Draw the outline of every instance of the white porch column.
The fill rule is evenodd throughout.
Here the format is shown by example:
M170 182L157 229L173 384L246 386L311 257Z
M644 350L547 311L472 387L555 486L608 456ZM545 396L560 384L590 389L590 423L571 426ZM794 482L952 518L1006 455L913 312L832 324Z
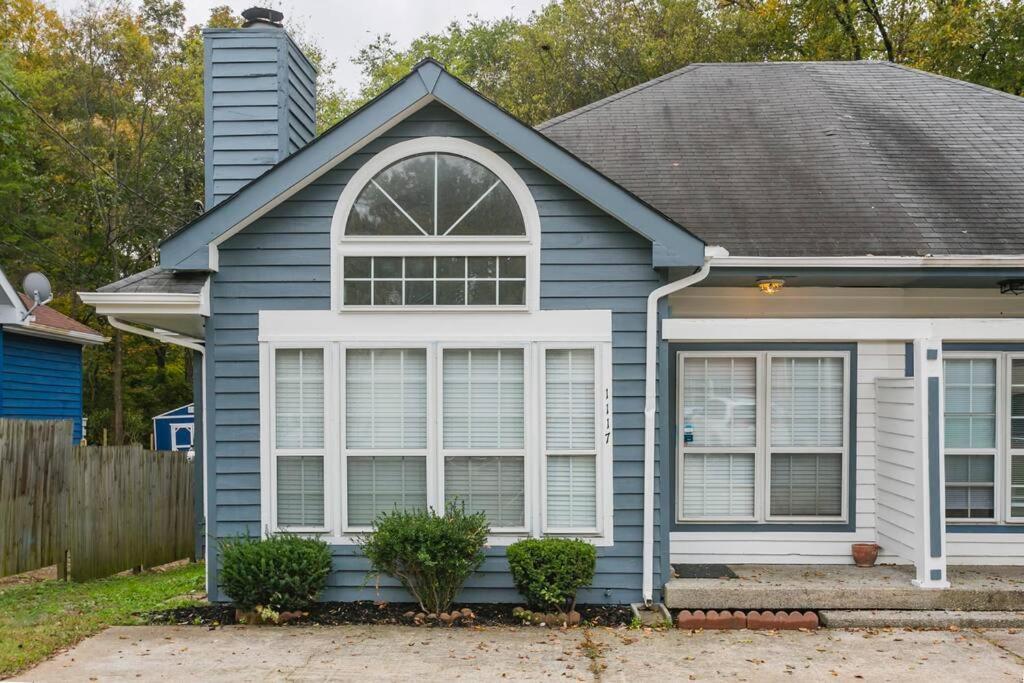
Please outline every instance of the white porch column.
M947 576L945 524L943 392L942 338L933 336L914 339L914 358L922 447L919 454L918 483L917 518L919 522L917 551L915 556L916 578L913 583L920 588L946 588L950 586Z

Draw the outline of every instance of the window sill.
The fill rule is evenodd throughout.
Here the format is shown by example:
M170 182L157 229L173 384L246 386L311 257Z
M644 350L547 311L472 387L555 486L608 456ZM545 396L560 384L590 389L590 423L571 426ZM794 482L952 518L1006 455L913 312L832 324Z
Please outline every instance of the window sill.
M315 536L332 546L353 546L358 545L362 536L371 532L370 528L363 532L351 531L341 535L324 535L332 533L326 530L316 531L288 529L272 531L271 533L291 534ZM613 538L605 536L581 533L553 533L549 532L540 538L577 538L588 542L597 547L611 547L614 543ZM516 542L534 537L528 533L493 534L488 536L486 547L506 547Z

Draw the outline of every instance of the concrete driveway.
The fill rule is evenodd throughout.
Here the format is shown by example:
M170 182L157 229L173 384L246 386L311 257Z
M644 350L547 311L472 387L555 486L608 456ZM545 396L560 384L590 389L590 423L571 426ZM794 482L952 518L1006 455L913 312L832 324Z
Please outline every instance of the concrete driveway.
M441 629L394 626L298 627L226 627L222 628L148 626L112 628L20 676L15 680L46 681L174 681L192 679L207 681L402 680L535 680L545 678L618 681L732 679L754 681L794 680L941 681L1021 681L1024 674L1024 634L1009 630L971 631L866 631L770 632L748 631L688 633L676 631L657 633L603 629L562 632L533 628Z

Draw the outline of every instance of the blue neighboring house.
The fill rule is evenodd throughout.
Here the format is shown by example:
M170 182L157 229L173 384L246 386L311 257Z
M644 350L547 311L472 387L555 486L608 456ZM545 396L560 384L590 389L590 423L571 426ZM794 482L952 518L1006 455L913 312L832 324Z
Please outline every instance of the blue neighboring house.
M517 601L503 547L525 537L566 536L588 539L599 550L594 583L579 595L585 604L659 600L681 608L673 564L852 564L851 543L878 542L881 561L906 565L917 586L945 589L950 564L1024 564L1024 402L1024 237L1024 98L880 62L693 64L537 126L517 120L430 59L332 128L315 134L315 70L269 10L240 28L205 30L206 213L162 241L159 266L80 296L121 328L183 346L196 353L196 447L202 465L210 600L222 600L217 539L285 532L320 536L330 544L335 564L324 599L409 600L397 584L368 585L357 541L382 509L435 507L456 499L487 514L493 530L487 559L459 596L464 601Z
M154 448L159 451L188 451L192 449L194 429L194 404L190 403L153 417Z
M83 436L82 402L82 353L85 346L101 344L107 340L100 333L45 305L32 309L33 301L26 294L18 293L0 269L0 417L28 419L70 419L73 423L72 440L77 444Z

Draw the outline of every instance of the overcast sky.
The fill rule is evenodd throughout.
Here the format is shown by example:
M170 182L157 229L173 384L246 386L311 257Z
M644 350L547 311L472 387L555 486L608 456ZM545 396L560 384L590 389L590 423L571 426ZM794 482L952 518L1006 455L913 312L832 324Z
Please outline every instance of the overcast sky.
M353 92L360 83L360 73L350 60L378 34L390 33L402 49L422 33L439 31L451 21L476 14L483 18L495 18L511 14L521 18L545 5L550 0L515 0L511 3L498 0L276 0L262 4L279 8L284 13L286 28L290 19L297 19L337 63L335 75L337 84ZM213 6L228 5L239 13L248 7L262 5L258 0L184 0L188 23L204 22ZM70 10L82 4L82 0L46 0L60 11Z

